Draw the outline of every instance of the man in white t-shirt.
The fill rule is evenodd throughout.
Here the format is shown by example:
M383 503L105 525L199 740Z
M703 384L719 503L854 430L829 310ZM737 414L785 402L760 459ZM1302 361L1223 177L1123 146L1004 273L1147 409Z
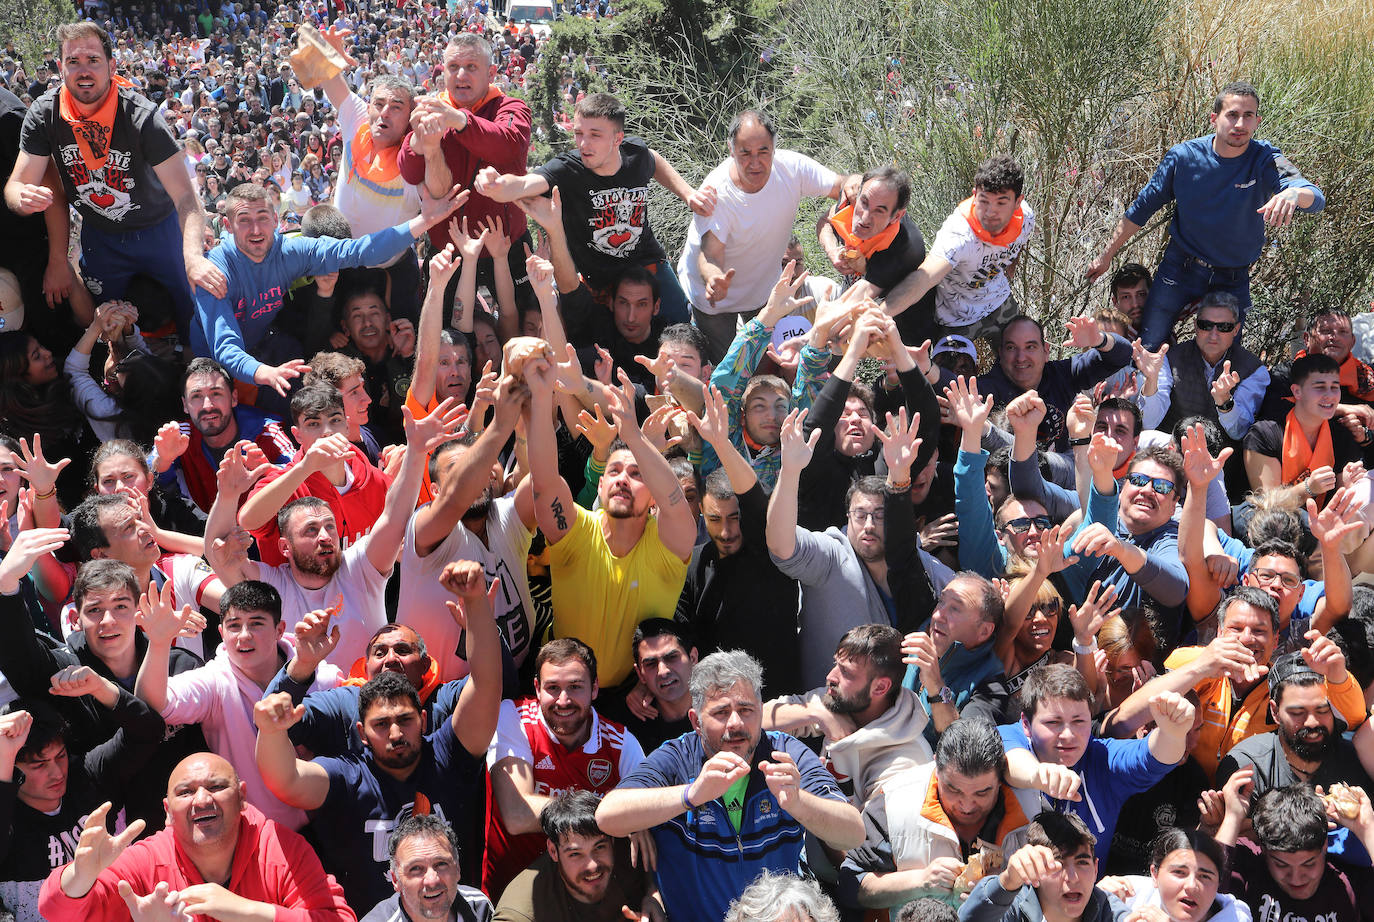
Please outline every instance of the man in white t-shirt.
M489 583L500 576L500 589L493 603L493 616L517 665L521 665L530 651L535 614L529 591L526 562L536 523L529 479L523 480L512 496L499 496L503 474L497 454L513 432L528 390L512 383L498 389L494 419L479 437L466 436L445 442L433 451L429 464L436 493L434 501L416 511L408 527L401 557L401 585L398 608L406 624L423 636L444 682L467 676L469 669L462 643L463 633L444 604L452 596L437 579L447 564L457 560L481 561Z
M887 313L896 316L919 302L930 289L937 286L934 318L923 318L919 328L925 336L912 339L913 343L950 334L987 339L995 352L1000 346L1001 328L1020 311L1010 289L1016 266L1034 227L1034 212L1022 197L1024 177L1021 168L1010 156L998 155L982 163L975 175L972 196L961 203L942 225L923 263L889 292L886 301Z
M241 450L229 450L217 473L218 493L207 518L205 540L211 561L228 585L247 579L258 579L274 587L281 594L283 622L293 625L311 611L330 608L341 637L329 661L346 672L355 660L365 654L370 636L387 622L384 600L385 584L392 573L419 489L426 454L452 434L459 421L454 401L446 399L428 416L416 421L407 408L404 413L407 448L399 472L387 491L383 510L369 534L342 549L334 513L323 499L306 496L287 503L278 514L279 549L286 562L274 568L246 558L247 540L235 525L235 513L241 496L267 466L247 471Z
M401 178L396 156L409 129L416 89L404 78L385 74L373 78L365 99L350 91L344 70L322 84L329 102L338 111L338 124L343 142L333 203L345 217L355 238L409 221L420 213L420 189ZM413 249L406 250L386 266L391 282L391 316L418 322L420 281L419 266ZM357 65L344 46L347 32L332 28L324 35L352 65Z
M711 363L720 362L733 339L740 314L747 321L764 305L777 278L772 267L779 265L791 236L801 198L823 196L838 200L846 178L801 153L775 149L776 129L769 117L756 110L745 110L734 117L729 130L730 157L709 174L702 188L711 187L719 197L710 217L695 215L677 269L680 282L691 304L693 321L708 338Z

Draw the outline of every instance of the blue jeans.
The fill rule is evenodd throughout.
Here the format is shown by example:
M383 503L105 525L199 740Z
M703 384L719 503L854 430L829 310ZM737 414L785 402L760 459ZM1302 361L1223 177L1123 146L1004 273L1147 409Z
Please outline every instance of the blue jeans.
M1215 267L1183 252L1177 244L1171 241L1155 274L1143 311L1140 337L1145 347L1153 351L1170 338L1177 319L1186 307L1210 291L1225 291L1235 295L1240 303L1240 317L1243 321L1251 305L1249 282L1249 267Z
M659 316L665 326L681 323L690 323L692 317L685 294L681 287L674 267L666 260L660 260L650 268L658 282L660 303Z
M183 257L182 235L177 214L173 212L159 223L141 229L112 233L97 228L89 221L83 225L81 236L81 270L97 304L123 298L132 277L139 274L153 278L167 288L175 306L177 330L185 344L199 331L198 321L192 326L195 308ZM197 355L211 354L207 351L195 351Z

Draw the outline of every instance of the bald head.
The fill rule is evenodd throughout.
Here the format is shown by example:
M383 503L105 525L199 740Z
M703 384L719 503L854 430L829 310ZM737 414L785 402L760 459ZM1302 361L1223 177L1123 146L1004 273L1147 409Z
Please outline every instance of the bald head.
M217 754L208 752L190 754L174 767L169 778L168 790L169 796L175 788L178 782L197 770L211 774L225 776L235 788L240 783L240 779L231 763Z

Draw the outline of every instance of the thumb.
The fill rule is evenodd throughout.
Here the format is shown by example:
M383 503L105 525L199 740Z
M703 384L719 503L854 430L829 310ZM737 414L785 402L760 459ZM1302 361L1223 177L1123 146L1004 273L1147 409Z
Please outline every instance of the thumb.
M121 879L116 886L119 894L129 909L131 915L137 918L139 914L138 901L138 896L127 881Z
M621 912L625 919L629 920L629 922L640 922L641 918L640 914L627 905L622 905Z
M732 280L737 270L733 267L727 270L724 277L726 281Z

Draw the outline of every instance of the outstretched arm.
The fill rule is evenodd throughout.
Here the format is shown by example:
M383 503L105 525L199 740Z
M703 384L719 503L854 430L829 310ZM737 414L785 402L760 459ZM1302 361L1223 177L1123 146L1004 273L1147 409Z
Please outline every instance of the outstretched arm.
M444 326L444 294L448 283L460 263L451 242L432 256L429 265L429 280L420 315L415 361L411 381L410 394L421 407L428 406L435 394L437 377L436 373L441 331Z
M526 365L525 374L531 393L528 425L528 444L534 505L536 520L548 544L555 544L572 528L577 513L572 492L559 473L557 461L558 453L554 427L553 387L554 373L547 360L541 357L532 360Z
M802 470L806 467L822 434L819 429L812 431L808 437L802 436L807 411L793 410L785 419L780 439L781 465L777 482L769 502L766 529L767 545L771 554L780 560L789 560L795 555L797 540L798 490Z
M460 603L446 602L453 620L467 633L467 650L470 674L460 694L451 717L452 731L467 751L477 757L484 757L496 729L502 693L502 666L501 643L493 616L494 600L500 589L500 579L494 579L488 590L482 564L475 561L458 561L447 565L439 578L440 583L460 598Z
M315 763L298 759L287 731L304 716L304 705L293 705L289 693L281 692L266 697L254 704L253 717L258 731L255 754L258 769L269 790L284 803L305 810L317 809L323 805L329 793L330 781L326 770Z

